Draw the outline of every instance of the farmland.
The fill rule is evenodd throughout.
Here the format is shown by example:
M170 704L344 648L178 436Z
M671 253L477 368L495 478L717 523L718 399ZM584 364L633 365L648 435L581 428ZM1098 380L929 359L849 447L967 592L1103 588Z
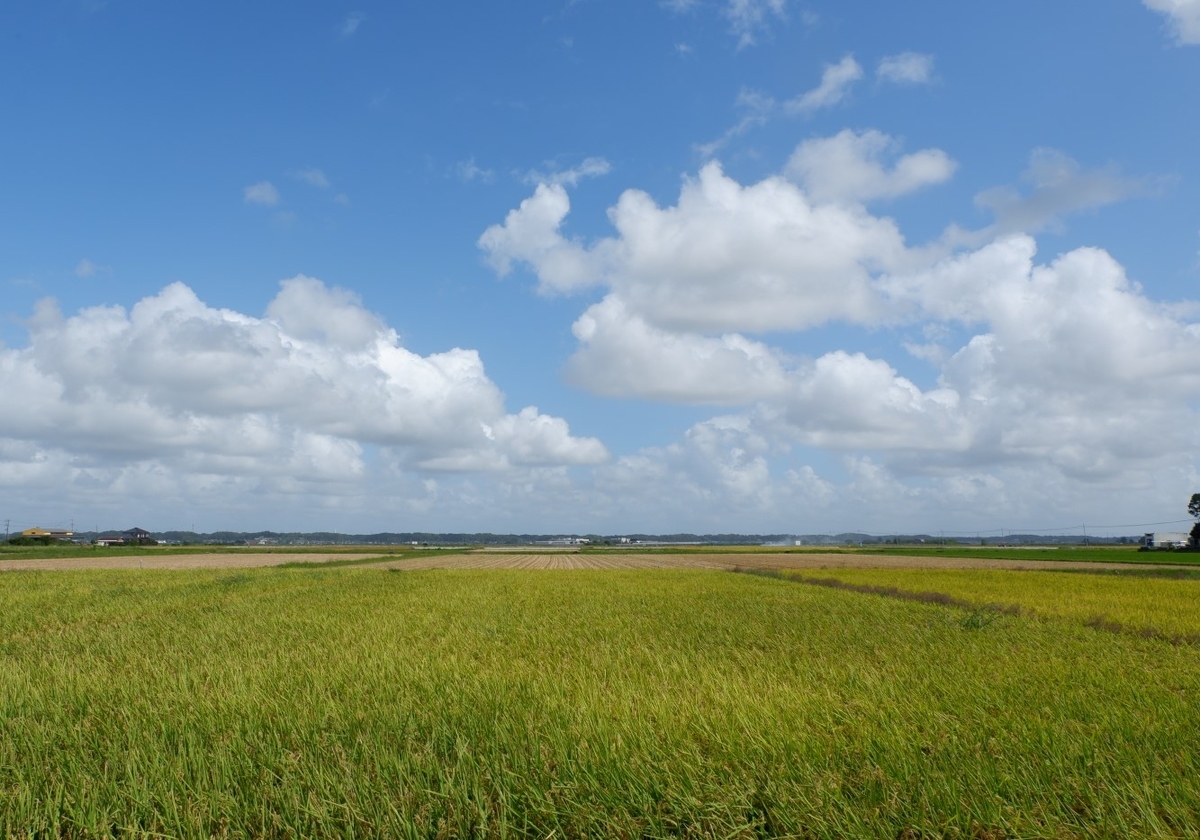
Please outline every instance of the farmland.
M1034 615L1114 627L1119 625L1131 632L1159 633L1169 636L1200 637L1200 577L1177 578L1142 575L1090 574L1008 571L988 569L959 570L941 569L857 569L839 568L822 570L819 575L801 573L800 578L832 580L854 585L897 589L909 593L941 593L977 606L996 605L1015 608Z
M390 571L367 566L173 571L11 572L0 576L0 834L90 836L130 833L175 836L550 836L1055 837L1196 836L1200 818L1200 659L1196 647L1092 630L1077 622L1008 614L980 625L964 610L718 571L669 569ZM1113 578L1135 601L1142 579Z

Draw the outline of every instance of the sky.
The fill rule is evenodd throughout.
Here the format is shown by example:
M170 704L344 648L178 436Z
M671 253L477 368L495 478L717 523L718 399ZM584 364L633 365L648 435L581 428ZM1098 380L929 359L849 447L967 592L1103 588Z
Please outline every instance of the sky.
M1097 0L1089 4L754 0L538 0L521 3L158 3L145 0L15 0L0 6L0 514L16 527L545 533L1058 533L1133 534L1183 520L1200 471L1200 0Z

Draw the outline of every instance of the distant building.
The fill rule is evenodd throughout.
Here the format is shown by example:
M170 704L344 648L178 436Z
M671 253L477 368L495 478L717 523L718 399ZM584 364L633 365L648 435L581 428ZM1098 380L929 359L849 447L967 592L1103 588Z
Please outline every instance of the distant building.
M1190 543L1190 534L1180 532L1153 532L1144 534L1142 544L1149 548L1186 548Z
M94 540L94 545L108 547L118 545L124 545L125 541L122 537L108 536L99 537Z
M69 540L74 536L73 531L67 530L49 529L45 529L34 527L25 530L13 536L19 537L42 538Z
M143 529L134 527L121 533L126 540L140 542L150 540L150 533Z

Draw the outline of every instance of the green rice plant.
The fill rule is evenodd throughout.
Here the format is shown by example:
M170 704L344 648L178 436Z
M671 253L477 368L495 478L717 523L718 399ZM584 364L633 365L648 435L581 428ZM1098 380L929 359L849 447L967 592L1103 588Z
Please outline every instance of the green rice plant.
M176 572L8 573L0 576L0 836L511 837L1195 837L1200 823L1200 660L1195 649L1014 616L966 628L958 608L806 586L764 577L703 571L383 572L369 567Z

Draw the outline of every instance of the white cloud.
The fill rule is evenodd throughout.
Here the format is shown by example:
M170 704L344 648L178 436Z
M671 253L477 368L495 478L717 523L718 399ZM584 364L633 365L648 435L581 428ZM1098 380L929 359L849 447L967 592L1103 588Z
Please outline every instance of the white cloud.
M842 101L848 93L853 84L863 76L863 70L852 55L846 55L839 63L825 66L820 84L815 88L787 102L784 107L791 114L809 114L816 110L834 105Z
M545 171L531 170L526 174L525 179L528 183L575 186L583 179L602 176L608 174L611 170L611 164L604 157L587 157L579 165L564 170L552 169Z
M805 141L795 150L786 167L786 174L803 185L814 201L867 201L880 198L894 198L925 187L948 181L958 165L944 152L937 149L927 149L896 158L900 143L876 130L857 132L847 129L834 136ZM896 157L891 169L885 167L885 157Z
M364 13L355 11L349 14L344 20L340 28L340 34L344 37L350 37L356 33L367 17Z
M543 293L566 292L593 284L599 280L592 263L596 260L580 244L563 238L559 230L570 209L570 201L565 189L559 184L538 184L533 196L521 202L519 207L509 212L503 224L490 226L480 237L477 244L487 255L487 261L501 277L510 273L514 261L525 262L535 266Z
M739 37L739 48L753 45L756 41L757 36L767 28L773 18L782 19L785 14L786 0L728 0L725 10L725 14L729 21L733 33Z
M895 55L886 56L879 61L876 74L879 80L902 85L927 84L933 80L934 59L931 55L908 51Z
M243 188L243 196L245 203L266 206L276 206L280 200L279 192L270 181L261 181Z
M1143 0L1145 6L1166 16L1170 23L1175 37L1180 44L1200 44L1200 0Z
M741 405L784 392L788 384L787 358L764 345L735 334L713 337L692 333L666 331L629 312L620 298L611 295L589 309L574 323L573 332L581 346L568 362L567 379L592 392L606 396L625 397L634 396L647 399L692 404Z
M504 224L490 227L478 241L492 266L503 275L518 260L534 267L543 293L568 292L603 282L618 293L627 309L656 325L705 331L799 329L834 320L876 322L882 308L868 284L873 271L905 265L908 253L893 221L875 218L856 205L814 204L800 188L777 176L750 186L739 185L714 162L704 166L697 179L685 181L675 207L661 208L643 191L627 190L608 214L619 235L590 245L564 238L559 231L571 205L563 187L539 186L534 195L508 214Z
M288 173L294 178L315 187L326 189L330 187L331 183L325 173L320 169L316 167L308 167L308 168Z
M1188 308L1154 303L1103 250L1078 248L1045 265L1035 263L1035 242L1027 235L1003 235L983 247L949 256L941 248L909 249L892 221L871 215L857 202L901 193L949 178L954 162L935 149L883 162L896 144L878 132L845 132L799 146L789 170L805 187L774 176L749 186L737 183L712 162L684 184L677 204L662 208L643 192L628 189L607 213L616 234L591 243L565 239L559 231L571 207L565 189L544 187L479 241L499 269L523 260L537 272L543 291L563 293L598 284L607 294L578 318L573 329L579 344L565 371L571 382L597 394L690 404L745 406L746 428L774 447L801 446L845 453L854 462L856 493L879 492L902 475L938 485L904 484L916 505L981 493L1008 474L1015 499L1028 482L1070 481L1098 488L1122 477L1136 484L1145 469L1164 470L1180 482L1200 444L1200 325L1186 321ZM911 348L937 372L936 384L920 386L885 360L849 349L830 349L813 358L795 357L746 334L810 328L833 321L904 330L920 326L927 343L900 342ZM1061 213L1111 194L1111 178L1080 173L1057 156L1041 155L1028 175L1036 192L1063 192L1045 205ZM604 475L670 470L678 452L669 448L617 461Z
M1149 191L1150 185L1146 179L1124 177L1114 166L1085 172L1073 158L1057 150L1040 147L1031 153L1029 166L1022 176L1022 181L1030 185L1031 190L1023 196L1017 189L1007 186L992 188L978 194L975 199L977 206L991 210L996 216L995 231L1002 233L1017 231L1032 233L1058 228L1062 216L1075 212L1103 207Z
M65 319L51 302L42 302L29 322L30 342L26 348L0 350L0 388L28 395L20 404L0 406L0 441L44 453L65 452L79 466L111 471L147 463L176 477L199 475L355 482L368 470L363 447L380 447L408 469L509 469L597 463L608 455L599 440L571 436L565 421L529 409L507 415L500 391L486 375L477 352L458 348L422 357L398 345L396 335L353 294L302 276L283 282L264 319L204 305L188 287L178 283L140 301L128 312L119 307L93 307Z

